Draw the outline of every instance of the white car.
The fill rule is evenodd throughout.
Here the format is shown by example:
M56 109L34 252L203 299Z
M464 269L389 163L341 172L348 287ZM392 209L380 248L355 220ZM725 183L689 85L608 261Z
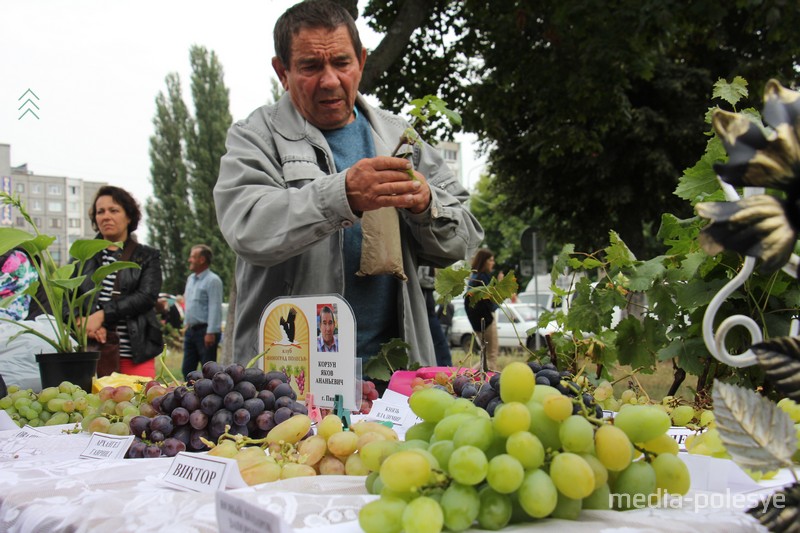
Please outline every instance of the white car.
M523 292L516 295L517 302L530 305L534 307L539 307L548 310L553 310L555 294L549 291L540 291L539 293L531 292Z
M502 309L495 310L495 319L497 323L498 341L500 348L511 349L519 348L522 343L530 349L534 349L536 344L535 332L537 327L539 314L536 308L530 305L522 303L503 304ZM454 305L453 319L449 334L449 340L451 345L460 347L466 351L470 350L474 333L468 319L464 305L463 301L453 301ZM473 347L472 351L477 351L477 347ZM543 342L540 338L540 347ZM528 335L530 329L532 334Z

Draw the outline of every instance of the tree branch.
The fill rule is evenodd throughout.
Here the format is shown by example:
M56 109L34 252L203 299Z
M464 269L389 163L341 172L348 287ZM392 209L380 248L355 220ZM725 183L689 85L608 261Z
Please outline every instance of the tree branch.
M359 88L362 93L372 93L383 75L393 63L399 59L409 43L411 36L416 29L422 26L436 5L426 0L403 0L401 4L396 18L379 44L371 54L369 54Z

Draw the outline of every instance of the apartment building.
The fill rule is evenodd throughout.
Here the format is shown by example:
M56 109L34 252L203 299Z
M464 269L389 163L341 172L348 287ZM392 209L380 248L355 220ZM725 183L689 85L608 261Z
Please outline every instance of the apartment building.
M87 181L78 178L38 175L28 169L27 164L12 167L10 161L10 144L0 144L0 188L11 195L19 197L34 222L41 232L55 236L56 240L51 249L53 259L60 264L66 263L69 258L68 250L71 244L77 239L94 238L95 233L87 216L96 191L108 183ZM31 231L31 227L19 211L3 204L0 208L0 227L14 227Z
M456 142L441 142L436 145L451 170L462 185L467 186L464 182L462 167L461 144Z

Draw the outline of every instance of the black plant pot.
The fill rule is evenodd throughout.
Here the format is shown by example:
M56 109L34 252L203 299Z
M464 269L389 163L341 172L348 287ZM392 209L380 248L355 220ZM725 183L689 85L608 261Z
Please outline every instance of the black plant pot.
M42 383L42 388L57 386L62 382L66 381L79 386L88 393L92 393L92 379L96 373L97 363L100 357L100 352L91 352L55 353L44 353L36 354L36 359L39 364L40 375Z

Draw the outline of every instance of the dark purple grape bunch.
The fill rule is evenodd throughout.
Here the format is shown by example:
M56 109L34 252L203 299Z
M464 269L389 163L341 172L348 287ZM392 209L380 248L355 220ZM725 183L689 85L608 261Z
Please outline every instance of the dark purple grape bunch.
M174 418L166 415L157 415L152 419L142 415L137 415L130 420L129 424L134 440L127 452L126 457L131 458L152 458L164 456L173 457L179 453L186 450L186 444L181 440L182 427L174 425Z
M224 367L213 361L204 364L201 371L195 371L187 374L187 387L179 387L163 396L159 406L159 412L171 419L176 431L180 432L179 438L188 451L203 451L208 449L203 440L217 442L220 436L227 432L253 438L263 438L274 426L296 414L308 414L306 406L299 402L286 374L278 371L265 372L256 368L245 368L237 363Z

